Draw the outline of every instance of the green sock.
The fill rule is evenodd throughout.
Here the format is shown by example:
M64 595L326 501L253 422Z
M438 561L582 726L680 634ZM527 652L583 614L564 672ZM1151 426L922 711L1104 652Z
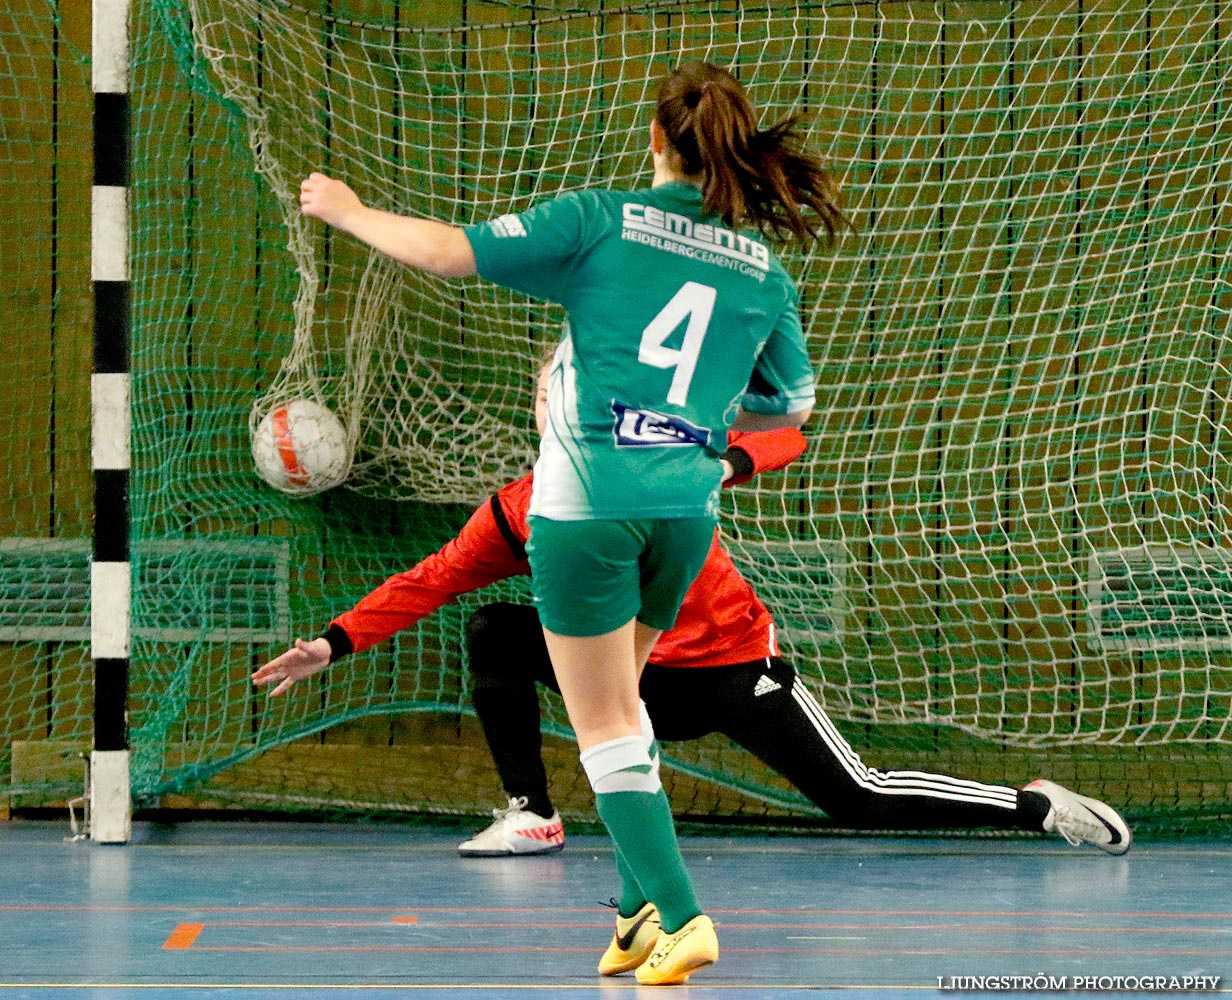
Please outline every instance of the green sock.
M628 791L596 793L596 808L617 847L618 865L623 861L629 874L622 892L622 914L625 893L631 880L660 911L662 930L672 934L701 911L682 858L667 797L661 788L655 793Z
M623 917L633 917L647 901L646 895L641 888L618 847L615 852L618 871L621 881L621 893L618 905L618 913Z

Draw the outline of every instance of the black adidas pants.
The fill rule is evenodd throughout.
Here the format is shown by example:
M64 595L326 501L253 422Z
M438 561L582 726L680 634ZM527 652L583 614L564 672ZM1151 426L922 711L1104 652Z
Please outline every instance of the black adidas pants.
M640 691L660 742L695 740L712 732L720 732L782 775L838 824L856 828L891 829L993 828L1039 830L1049 805L1042 796L942 775L911 771L879 771L867 766L835 727L790 664L777 658L715 668L668 668L646 665ZM552 814L541 750L539 697L536 682L558 691L537 614L532 607L496 602L479 608L467 623L466 631L474 704L503 785L510 797L526 796L529 809L543 816Z

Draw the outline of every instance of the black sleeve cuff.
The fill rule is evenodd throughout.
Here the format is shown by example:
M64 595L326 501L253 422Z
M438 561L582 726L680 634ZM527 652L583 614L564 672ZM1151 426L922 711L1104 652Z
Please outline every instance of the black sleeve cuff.
M733 468L733 478L738 478L750 476L755 472L753 460L744 449L734 445L729 447L722 453L721 458L727 461Z
M325 632L320 636L328 641L331 649L330 662L331 664L353 652L353 645L345 630L335 623L331 623Z

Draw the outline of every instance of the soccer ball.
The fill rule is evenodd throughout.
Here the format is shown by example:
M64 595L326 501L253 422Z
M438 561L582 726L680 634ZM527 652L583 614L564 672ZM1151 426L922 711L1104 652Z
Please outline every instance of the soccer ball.
M281 491L293 494L311 494L336 486L346 478L352 463L346 431L337 417L327 408L312 400L299 398L277 404L262 416L252 436L252 454L257 471L268 484Z

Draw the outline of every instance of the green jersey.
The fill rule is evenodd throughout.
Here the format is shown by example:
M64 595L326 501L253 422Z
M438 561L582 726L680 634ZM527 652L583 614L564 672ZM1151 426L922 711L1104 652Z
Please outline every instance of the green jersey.
M715 514L727 431L740 405L759 413L794 413L814 403L814 380L801 329L795 284L758 236L725 228L718 218L703 214L700 188L688 183L672 183L634 192L592 190L575 193L466 229L481 277L533 297L558 302L566 309L567 324L549 381L547 429L542 438L530 513L558 520L693 517Z

